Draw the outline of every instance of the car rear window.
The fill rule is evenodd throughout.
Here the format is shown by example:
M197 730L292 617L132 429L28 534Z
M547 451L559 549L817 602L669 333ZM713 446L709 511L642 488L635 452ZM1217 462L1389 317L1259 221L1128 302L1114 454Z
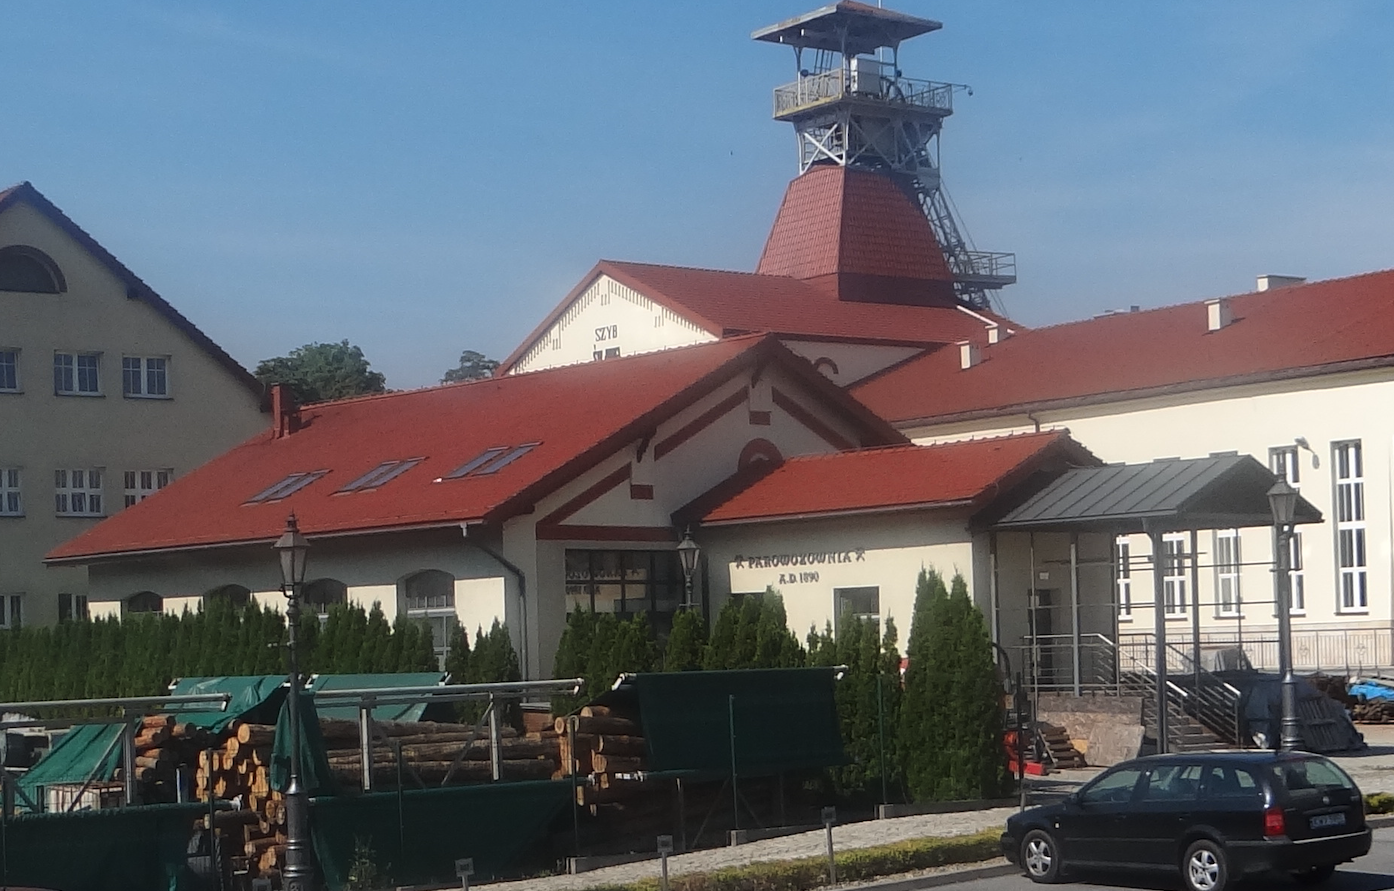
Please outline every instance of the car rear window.
M1351 780L1337 767L1324 759L1310 758L1280 762L1272 765L1271 769L1273 777L1280 788L1285 788L1290 795L1299 795L1307 791L1324 792L1336 789L1353 791L1355 787Z

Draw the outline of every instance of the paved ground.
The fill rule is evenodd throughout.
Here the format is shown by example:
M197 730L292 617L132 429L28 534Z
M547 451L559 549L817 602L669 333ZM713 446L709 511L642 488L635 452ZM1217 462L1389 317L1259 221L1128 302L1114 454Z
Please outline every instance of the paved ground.
M1015 808L1001 808L974 812L917 816L842 825L834 828L834 847L839 850L868 847L912 838L971 834L987 828L1000 827ZM672 857L669 862L670 875L710 871L730 866L822 855L826 852L824 832L820 830L728 848L710 849ZM1370 748L1364 753L1333 758L1353 777L1363 792L1394 791L1394 725L1359 725ZM573 891L658 876L659 864L655 860L600 869L574 876L555 876L489 885L501 891ZM1051 800L1074 789L1100 772L1098 767L1062 771L1046 777L1030 778L1028 786L1033 804ZM960 887L964 889L1028 888L1025 878L1011 877L980 880ZM942 868L883 879L869 885L974 869L977 865ZM1381 880L1372 885L1358 880L1348 887L1394 888ZM1394 830L1381 830L1393 840Z
M869 847L914 838L938 836L943 837L972 834L984 829L1001 827L1015 808L1000 808L976 812L914 816L887 820L875 820L834 827L834 847L839 850ZM709 849L669 858L669 875L708 871L758 862L793 859L826 854L826 840L823 830L809 832L732 847ZM657 860L604 868L574 876L557 876L489 885L495 889L524 889L542 891L570 891L658 876L659 865Z

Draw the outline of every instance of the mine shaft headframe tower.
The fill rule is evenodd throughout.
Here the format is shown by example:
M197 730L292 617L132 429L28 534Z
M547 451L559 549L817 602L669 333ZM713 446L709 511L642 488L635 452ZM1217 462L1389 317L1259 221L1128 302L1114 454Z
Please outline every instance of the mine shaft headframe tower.
M1015 254L978 251L969 240L942 188L938 163L938 140L944 119L952 113L953 93L963 86L904 78L897 63L900 42L943 28L942 23L848 0L844 0L752 33L754 39L793 47L798 79L774 90L774 119L791 123L797 132L800 175L819 163L883 171L899 180L916 195L934 231L953 275L956 293L963 302L976 308L990 308L989 293L1016 281ZM877 57L882 48L890 51L889 62Z

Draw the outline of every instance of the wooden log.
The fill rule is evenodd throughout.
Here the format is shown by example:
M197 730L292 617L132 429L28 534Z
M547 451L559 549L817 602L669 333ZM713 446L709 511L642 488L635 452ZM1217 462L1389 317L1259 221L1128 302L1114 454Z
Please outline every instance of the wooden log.
M637 757L620 756L595 753L592 758L593 770L598 773L634 773L644 769L644 759Z
M170 730L168 726L158 726L160 727L145 728L135 734L134 743L137 749L149 748L161 745L170 738Z
M637 723L626 719L609 716L582 716L574 716L577 726L577 733L636 736L641 735L641 729ZM567 732L567 718L557 718L554 727L556 731L563 734Z
M252 810L240 809L228 811L218 811L213 816L214 827L219 829L239 827L257 824L261 816ZM201 819L201 825L204 830L208 829L209 816L205 814Z
M138 754L135 758L135 763L138 768L157 770L164 768L172 768L174 764L173 754L164 750L150 750L153 754Z
M170 714L154 714L141 717L141 727L144 729L152 729L168 727L172 726L175 722L174 716Z
M239 744L250 746L261 746L273 744L275 735L275 726L245 723L237 725L236 738Z
M269 766L271 762L273 750L268 746L259 746L252 749L251 754L253 764L257 766Z
M608 755L629 756L643 756L647 754L646 740L642 737L630 736L600 735L597 740L595 750L600 753Z
M246 842L243 849L246 856L251 857L259 857L265 851L275 845L275 837L268 837L253 839Z

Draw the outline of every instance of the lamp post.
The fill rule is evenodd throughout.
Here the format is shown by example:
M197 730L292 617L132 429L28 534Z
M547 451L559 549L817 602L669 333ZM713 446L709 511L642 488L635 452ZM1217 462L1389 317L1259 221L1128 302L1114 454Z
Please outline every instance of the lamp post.
M1281 716L1279 749L1290 752L1301 747L1301 738L1296 709L1297 693L1292 661L1292 647L1290 613L1290 552L1298 493L1287 481L1280 479L1267 493L1274 521L1276 536L1275 584L1279 642L1279 670L1281 677Z
M683 540L676 546L681 561L685 582L685 593L683 608L689 610L693 608L692 597L692 584L693 576L697 563L700 548L692 539L690 533L690 527L684 530Z
M308 541L299 531L294 513L288 516L285 531L274 546L280 556L283 594L287 601L286 611L288 638L289 686L288 713L291 737L291 755L288 786L285 793L287 829L286 864L284 875L285 891L308 891L313 887L314 871L311 861L308 825L308 797L301 778L300 677L298 663L298 623L300 615L300 592L305 576Z

